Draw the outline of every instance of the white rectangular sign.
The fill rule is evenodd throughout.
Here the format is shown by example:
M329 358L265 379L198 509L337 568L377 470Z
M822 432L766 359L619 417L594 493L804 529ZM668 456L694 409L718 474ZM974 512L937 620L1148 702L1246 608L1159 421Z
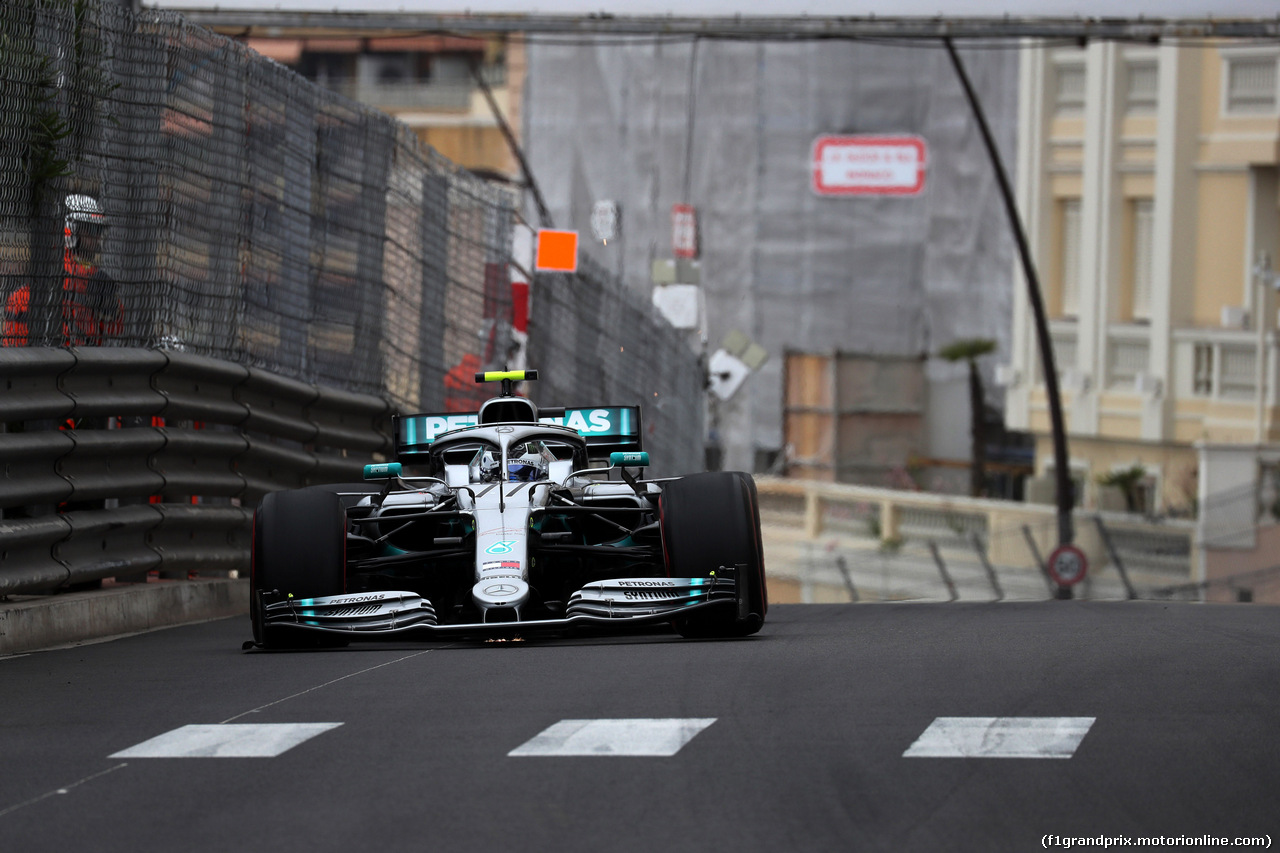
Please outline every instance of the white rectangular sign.
M812 156L812 188L818 195L917 195L924 189L927 161L926 142L920 136L823 135L814 140Z
M696 258L698 253L697 215L694 206L679 203L672 206L672 241L673 253L676 257L687 258Z

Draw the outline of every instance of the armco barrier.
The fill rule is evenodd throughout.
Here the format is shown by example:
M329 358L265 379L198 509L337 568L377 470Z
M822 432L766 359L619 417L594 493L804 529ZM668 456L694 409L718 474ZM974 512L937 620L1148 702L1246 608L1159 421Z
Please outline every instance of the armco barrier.
M390 452L390 405L382 399L310 385L255 369L180 352L118 348L0 348L0 463L4 473L0 488L0 595L45 592L106 577L136 575L156 568L175 575L197 570L247 570L253 505L268 491L360 479L362 466L376 454Z

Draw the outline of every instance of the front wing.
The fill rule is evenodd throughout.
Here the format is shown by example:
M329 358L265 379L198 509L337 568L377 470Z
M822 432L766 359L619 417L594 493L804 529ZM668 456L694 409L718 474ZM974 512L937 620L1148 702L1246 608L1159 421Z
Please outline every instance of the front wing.
M733 606L737 600L734 568L725 567L712 578L626 578L590 582L571 595L562 618L521 621L505 621L441 624L432 603L413 592L383 591L344 594L305 599L283 598L277 592L258 591L263 627L302 632L312 632L363 639L417 635L431 636L464 634L505 636L525 632L555 632L584 626L609 626L625 630L625 626L664 622L702 608Z

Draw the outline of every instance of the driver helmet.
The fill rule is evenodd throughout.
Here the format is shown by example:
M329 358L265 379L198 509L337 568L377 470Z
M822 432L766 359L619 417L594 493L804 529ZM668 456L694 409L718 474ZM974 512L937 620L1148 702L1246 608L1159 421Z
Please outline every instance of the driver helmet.
M542 469L542 459L540 455L534 448L526 446L525 451L521 456L508 461L508 480L528 482L535 480L540 476Z
M512 462L508 464L508 480L515 481L529 482L537 479L539 475L539 468L534 465L521 462Z
M102 207L92 196L81 194L72 194L65 197L64 204L66 209L64 223L64 240L67 248L73 252L80 248L80 236L101 236L106 227L106 219Z

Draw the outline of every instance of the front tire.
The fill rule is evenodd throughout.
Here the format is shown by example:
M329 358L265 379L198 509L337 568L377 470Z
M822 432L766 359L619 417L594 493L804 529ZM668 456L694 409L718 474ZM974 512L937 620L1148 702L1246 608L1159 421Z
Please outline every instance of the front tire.
M740 472L713 472L693 475L668 483L664 488L660 501L662 541L668 575L675 577L709 577L723 566L738 567L735 577L737 607L706 608L674 620L675 629L684 637L744 637L758 632L763 624L767 609L767 592L755 484L750 475Z
M314 645L303 633L265 626L260 590L302 599L339 594L345 591L346 525L345 511L337 495L323 490L302 489L270 493L264 497L254 517L251 587L251 617L255 642L266 648Z

